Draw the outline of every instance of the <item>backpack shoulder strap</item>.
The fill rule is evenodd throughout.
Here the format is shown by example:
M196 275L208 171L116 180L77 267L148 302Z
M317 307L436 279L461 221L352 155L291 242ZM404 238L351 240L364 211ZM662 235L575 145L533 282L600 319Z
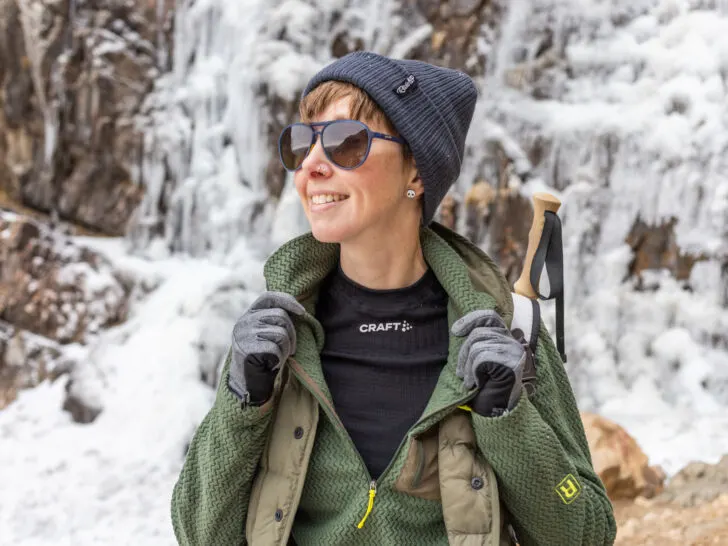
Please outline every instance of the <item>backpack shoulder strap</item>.
M520 329L523 333L524 339L527 341L532 352L535 356L540 327L540 306L537 301L512 292L513 308L513 318L511 324L511 330Z

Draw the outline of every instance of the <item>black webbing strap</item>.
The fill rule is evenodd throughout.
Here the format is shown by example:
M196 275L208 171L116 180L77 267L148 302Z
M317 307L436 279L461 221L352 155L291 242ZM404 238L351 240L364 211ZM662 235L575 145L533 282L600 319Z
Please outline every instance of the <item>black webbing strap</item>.
M541 317L540 316L540 305L534 300L530 300L532 305L532 320L531 333L530 340L528 340L529 345L533 354L536 354L537 347L539 334Z
M560 218L553 212L547 210L544 214L544 225L542 235L531 266L530 277L531 285L541 300L556 299L556 328L557 348L563 361L566 362L564 338L564 288L562 228ZM540 288L540 280L545 267L550 285L549 294L542 294Z

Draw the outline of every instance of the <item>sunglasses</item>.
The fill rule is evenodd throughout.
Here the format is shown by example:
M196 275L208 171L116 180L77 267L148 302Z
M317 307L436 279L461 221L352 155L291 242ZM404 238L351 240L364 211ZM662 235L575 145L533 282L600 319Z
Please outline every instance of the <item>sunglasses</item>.
M367 159L373 139L377 138L401 144L406 143L403 139L389 135L372 131L362 122L355 120L335 120L326 122L306 124L302 123L294 123L283 129L279 139L279 153L282 164L289 171L296 171L301 168L302 163L314 147L318 135L320 135L322 147L327 158L338 167L347 170L355 169L363 164Z

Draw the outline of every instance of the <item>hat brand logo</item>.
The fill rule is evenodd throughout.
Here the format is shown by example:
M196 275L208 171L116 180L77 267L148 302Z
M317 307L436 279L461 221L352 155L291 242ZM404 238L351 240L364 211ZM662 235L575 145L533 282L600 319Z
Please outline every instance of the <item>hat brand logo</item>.
M409 75L405 81L404 83L397 87L396 92L396 93L400 95L404 95L410 88L415 82L415 79L413 75Z

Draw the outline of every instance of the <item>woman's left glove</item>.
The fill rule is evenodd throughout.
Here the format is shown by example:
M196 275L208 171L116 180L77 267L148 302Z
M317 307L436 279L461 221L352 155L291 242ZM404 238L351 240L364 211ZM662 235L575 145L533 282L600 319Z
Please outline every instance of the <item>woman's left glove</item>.
M527 356L526 348L519 341L515 339L498 314L492 310L479 310L470 313L455 322L451 330L453 335L467 338L460 349L456 373L463 381L466 388L471 389L476 387L480 390L471 403L471 407L476 413L488 417L502 415L505 411L513 409L519 401L522 389L522 378Z
M296 332L291 316L302 316L306 310L293 296L286 293L266 291L257 298L249 308L238 320L233 328L232 345L232 359L229 371L229 386L242 400L253 405L260 405L269 399L273 391L276 374L282 365L296 350Z

